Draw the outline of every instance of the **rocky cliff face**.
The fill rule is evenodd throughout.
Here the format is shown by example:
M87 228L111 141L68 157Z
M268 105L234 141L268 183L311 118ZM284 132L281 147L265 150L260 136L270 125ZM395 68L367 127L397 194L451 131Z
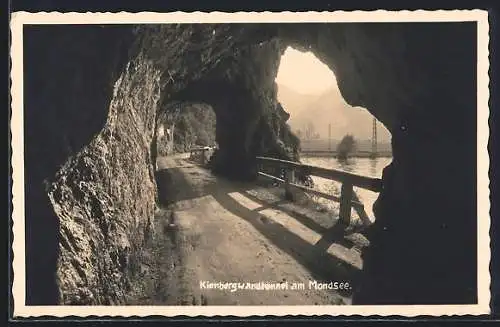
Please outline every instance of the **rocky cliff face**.
M279 24L185 24L121 27L37 27L25 34L26 201L28 303L121 303L127 288L127 263L137 247L147 240L153 214L156 188L153 176L155 121L161 103L172 101L195 101L209 104L217 114L216 138L220 148L214 161L214 171L232 178L249 179L254 175L252 158L258 154L271 154L285 157L296 156L296 139L286 127L287 114L276 101L275 78L281 53L288 44L312 51L334 71L342 94L351 105L367 107L392 133L394 162L384 173L384 187L376 207L377 222L371 232L372 248L365 258L365 283L357 298L358 303L472 302L476 297L475 125L475 53L476 43L475 24L375 24Z
M62 294L61 302L71 304L90 304L94 303L111 304L123 302L127 282L125 273L130 254L137 250L149 236L153 220L156 189L154 178L154 170L150 149L153 139L157 103L160 97L160 73L147 60L143 60L139 59L130 63L116 83L107 121L103 129L82 151L65 163L58 172L49 189L49 197L60 222L60 251L58 277Z
M95 264L97 253L104 252L103 261L109 260L109 256L115 249L108 250L103 239L108 219L117 221L123 218L125 223L132 218L115 209L120 207L116 201L118 178L124 173L121 167L123 158L112 158L110 153L122 150L113 148L110 144L133 141L118 129L126 124L139 128L138 122L132 122L129 111L125 114L116 107L117 99L111 100L119 85L114 83L126 68L128 57L127 52L133 41L132 31L127 28L91 26L82 29L77 26L32 26L24 29L24 99L25 167L27 304L44 304L101 301L102 280L111 276L106 274L97 276L97 271L106 269ZM154 193L148 180L143 181L135 180L131 176L127 187L150 189L148 193ZM146 150L141 143L141 149L134 148L127 156L136 158ZM85 298L77 299L78 290L74 287L79 287ZM112 227L110 233L111 239L116 239ZM110 219L110 214L113 210L117 216ZM133 213L133 207L127 207L127 212ZM141 118L151 121L155 116ZM100 290L95 290L94 285L99 285ZM95 204L95 211L89 210ZM96 292L91 299L90 292ZM110 110L112 102L115 108Z

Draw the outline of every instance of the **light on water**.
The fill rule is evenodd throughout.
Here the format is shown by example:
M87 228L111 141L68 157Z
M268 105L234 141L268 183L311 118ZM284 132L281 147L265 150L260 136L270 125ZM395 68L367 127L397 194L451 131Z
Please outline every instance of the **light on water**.
M369 177L380 178L382 177L382 173L384 168L391 163L392 158L378 158L374 159L366 158L351 158L345 161L329 157L301 157L301 162L308 165L331 169L335 169ZM374 218L373 209L373 205L379 194L379 193L360 188L353 188L361 201L365 206L365 210L368 216L373 220ZM332 194L340 195L340 191L341 183L323 178L312 176L315 186L319 190Z

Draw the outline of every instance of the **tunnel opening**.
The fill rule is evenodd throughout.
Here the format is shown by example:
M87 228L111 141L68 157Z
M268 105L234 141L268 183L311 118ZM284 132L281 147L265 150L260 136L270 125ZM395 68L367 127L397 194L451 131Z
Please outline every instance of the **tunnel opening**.
M282 55L278 72L275 80L278 88L277 98L284 108L290 115L287 123L300 140L302 153L308 154L317 151L330 151L335 154L341 139L350 134L354 139L356 147L351 150L357 150L357 155L368 155L373 151L380 152L387 157L391 158L391 134L387 128L365 108L348 104L340 92L334 72L310 51L301 51L289 46ZM376 135L374 140L374 119L376 123L375 130ZM375 141L376 147L372 148Z
M157 132L157 147L159 156L174 154L188 153L194 147L202 147L207 146L214 147L216 144L216 115L214 110L209 104L197 102L189 102L170 102L166 104L159 114L157 120Z
M159 168L158 161L167 156L179 158L188 159L197 163L202 163L201 159L201 155L205 156L203 163L210 162L212 151L217 148L216 139L216 115L214 109L209 104L195 101L166 101L164 104L160 105L156 120L155 135L152 152L152 161L155 165L155 178L158 190L157 195L157 203L161 206L166 207L175 200L175 193L172 188L171 177L168 171L165 171ZM213 150L206 153L196 152L192 152L192 150L207 147Z
M392 161L391 133L367 109L357 106L352 106L347 103L341 93L334 72L308 49L295 48L289 45L282 54L277 76L275 80L278 88L277 99L290 115L287 124L300 141L300 159L302 163L323 168L341 170L365 176L381 178L383 169ZM374 222L373 206L379 193L365 189L354 187L355 192L365 205L368 217ZM329 194L340 196L341 183L319 177L313 176L314 187ZM338 210L338 204L319 197L313 196L313 200L331 209ZM353 209L352 214L356 221L359 218Z

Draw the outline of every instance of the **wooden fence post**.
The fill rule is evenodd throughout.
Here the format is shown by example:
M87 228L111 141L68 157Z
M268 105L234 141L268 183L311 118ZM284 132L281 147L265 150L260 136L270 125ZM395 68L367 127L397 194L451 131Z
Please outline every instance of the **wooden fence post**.
M292 192L291 190L290 183L293 183L295 178L295 171L292 169L286 169L285 172L285 199L290 201L294 201L294 197Z
M201 151L201 165L204 165L205 163L206 154L206 150L204 147Z
M345 182L343 184L342 182L341 192L340 205L339 216L340 220L345 226L349 226L351 218L351 204L353 193L353 185L349 183Z

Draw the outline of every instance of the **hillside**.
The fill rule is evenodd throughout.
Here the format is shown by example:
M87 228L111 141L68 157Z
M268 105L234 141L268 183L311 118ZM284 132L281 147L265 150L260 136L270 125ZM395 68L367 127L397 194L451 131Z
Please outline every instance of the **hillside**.
M332 89L320 94L302 94L294 90L283 85L279 85L278 97L286 111L291 114L290 118L288 122L294 132L300 130L303 132L308 124L312 123L316 132L319 133L320 138L328 138L328 125L331 124L331 138L339 140L346 134L353 134L357 140L367 140L371 139L372 133L372 122L373 116L365 109L361 107L353 107L346 103L340 94L338 90ZM391 135L383 125L379 123L377 131L379 142L390 142Z
M318 99L318 94L310 94L302 93L298 92L291 88L281 84L278 84L278 98L288 113L290 113L292 116L297 115Z

